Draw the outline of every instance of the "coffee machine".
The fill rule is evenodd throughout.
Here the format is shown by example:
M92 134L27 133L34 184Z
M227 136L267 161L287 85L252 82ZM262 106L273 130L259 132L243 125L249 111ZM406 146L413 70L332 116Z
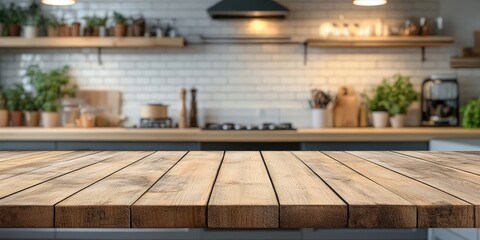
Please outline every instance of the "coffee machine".
M421 99L422 121L423 126L459 126L459 84L455 75L446 75L433 75L423 81L421 91Z

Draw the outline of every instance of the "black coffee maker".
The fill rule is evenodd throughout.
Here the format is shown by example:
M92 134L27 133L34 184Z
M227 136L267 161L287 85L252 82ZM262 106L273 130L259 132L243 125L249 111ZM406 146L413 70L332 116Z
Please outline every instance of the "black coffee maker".
M456 75L433 75L422 82L421 99L422 121L422 126L459 126L459 87Z

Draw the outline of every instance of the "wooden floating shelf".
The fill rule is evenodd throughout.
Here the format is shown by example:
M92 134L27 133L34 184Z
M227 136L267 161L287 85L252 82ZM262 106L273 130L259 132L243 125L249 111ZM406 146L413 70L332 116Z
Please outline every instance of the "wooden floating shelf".
M169 47L185 47L185 39L180 37L176 38L158 38L150 37L152 38L136 37L41 37L29 39L18 37L0 37L0 48L146 48Z
M447 36L389 36L387 37L347 37L325 38L313 38L305 40L305 44L311 47L424 47L447 46L453 44L454 40L453 37Z
M480 57L455 57L451 58L450 64L452 68L480 68Z

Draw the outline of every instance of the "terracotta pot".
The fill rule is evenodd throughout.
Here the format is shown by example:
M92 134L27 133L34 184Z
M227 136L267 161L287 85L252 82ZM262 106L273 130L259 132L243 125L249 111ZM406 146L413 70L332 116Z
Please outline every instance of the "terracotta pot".
M16 24L10 24L8 27L8 36L17 36L17 37L21 35L21 26Z
M81 24L78 22L74 22L73 24L72 22L71 29L71 36L73 37L77 37L81 36L80 33L81 28Z
M6 127L8 125L9 119L9 114L7 110L1 109L0 112L0 127Z
M389 113L385 111L376 111L372 112L372 118L373 126L376 128L384 128L388 126L389 117Z
M23 114L21 111L10 111L11 126L13 127L17 127L22 126Z
M47 30L47 33L48 37L58 37L59 35L59 28L57 27L49 26Z
M115 36L118 37L123 37L127 35L127 25L125 24L116 24L115 27Z
M404 114L397 114L390 118L390 123L393 128L403 128L405 126L406 122L406 115Z
M39 122L40 114L38 111L33 111L29 112L24 112L25 120L25 126L32 127L37 127L39 126Z
M66 37L70 36L70 28L68 24L61 24L59 27L59 36L62 37Z
M46 128L48 128L57 127L59 123L59 116L58 112L42 112L41 114L41 118L42 126Z

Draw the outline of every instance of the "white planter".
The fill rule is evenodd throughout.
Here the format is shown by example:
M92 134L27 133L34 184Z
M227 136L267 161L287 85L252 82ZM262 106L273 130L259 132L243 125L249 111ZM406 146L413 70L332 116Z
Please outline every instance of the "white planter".
M326 109L312 109L312 127L315 128L326 128L331 127L330 124L331 121L330 120L329 111Z
M99 37L106 37L107 35L107 31L106 27L99 27Z
M59 114L56 112L42 112L41 114L41 118L42 126L46 128L48 128L57 127L59 123Z
M384 128L388 126L389 118L389 113L385 111L376 111L372 112L372 122L374 127L377 128Z
M25 26L23 27L24 33L24 37L27 38L33 38L37 37L37 34L38 30L36 26Z
M393 128L401 128L405 126L406 122L407 119L405 114L397 114L390 118L390 123Z
M9 119L9 114L7 110L1 109L0 112L0 127L6 127L8 125Z

